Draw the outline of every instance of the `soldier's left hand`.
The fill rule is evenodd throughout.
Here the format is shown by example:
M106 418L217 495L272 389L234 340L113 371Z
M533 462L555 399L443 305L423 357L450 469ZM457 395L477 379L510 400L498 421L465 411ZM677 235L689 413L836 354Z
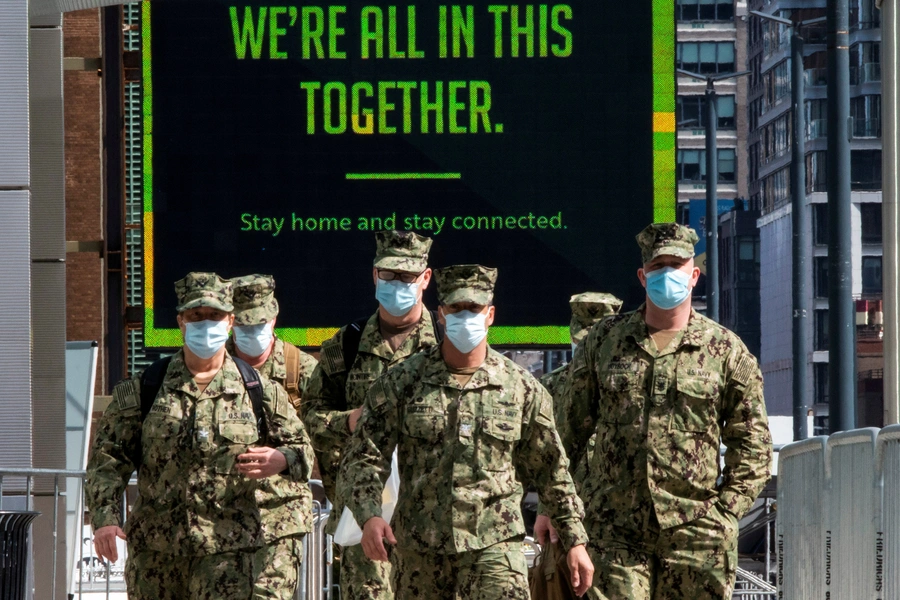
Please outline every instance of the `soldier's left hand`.
M285 456L279 451L275 449L266 447L261 447L257 448L249 448L247 453L242 454L237 457L237 468L240 473L249 478L256 479L260 479L272 476L280 473L286 469L287 463Z
M575 595L581 597L592 585L594 567L589 557L585 546L583 544L572 547L567 554L567 562L572 578L572 585Z

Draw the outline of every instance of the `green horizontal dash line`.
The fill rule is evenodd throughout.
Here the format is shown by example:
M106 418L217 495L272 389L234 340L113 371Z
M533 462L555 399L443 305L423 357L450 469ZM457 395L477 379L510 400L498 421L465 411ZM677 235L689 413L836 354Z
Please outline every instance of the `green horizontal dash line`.
M461 179L461 173L349 173L345 175L347 180L393 180L416 179Z

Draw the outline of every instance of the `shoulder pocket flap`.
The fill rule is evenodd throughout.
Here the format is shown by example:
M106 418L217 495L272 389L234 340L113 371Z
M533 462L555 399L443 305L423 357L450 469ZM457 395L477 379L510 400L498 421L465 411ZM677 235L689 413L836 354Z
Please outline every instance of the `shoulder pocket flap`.
M227 422L219 423L219 434L224 438L238 444L251 444L258 441L258 430L255 423L239 422Z

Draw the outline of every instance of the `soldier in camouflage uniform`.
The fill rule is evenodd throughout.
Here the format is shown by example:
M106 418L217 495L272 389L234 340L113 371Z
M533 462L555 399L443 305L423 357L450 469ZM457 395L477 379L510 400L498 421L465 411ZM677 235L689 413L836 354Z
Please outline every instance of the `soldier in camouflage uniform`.
M573 353L577 345L586 337L592 326L606 317L618 313L622 305L622 301L612 294L595 292L587 292L571 296L569 304L572 312L570 331ZM565 364L542 376L540 381L555 400L563 392L569 370L569 364ZM588 463L593 452L594 441L593 436L588 443L583 460L576 464L570 464L570 471L578 493L588 473ZM543 532L550 523L546 518L535 524L535 533L540 543L544 543ZM551 530L551 535L556 542L556 532ZM556 414L556 420L560 421L560 415Z
M432 240L411 232L385 231L377 234L373 276L379 308L364 324L358 322L344 327L335 336L323 343L319 363L310 380L301 412L312 439L326 492L335 505L332 514L340 515L344 506L343 498L335 493L335 480L343 451L359 418L366 393L374 380L388 369L401 363L414 354L436 344L436 325L422 301L422 292L430 283L431 271L426 264ZM367 559L360 545L343 548L340 577L342 597L348 600L368 599L383 600L391 598L389 563L377 563ZM346 348L351 353L357 351L351 365L344 356L346 341L355 332L358 348ZM329 520L328 533L334 533L338 519ZM355 327L362 328L354 332L348 330Z
M416 598L481 600L530 598L522 543L526 531L519 506L523 492L522 481L536 482L542 501L557 522L578 593L589 587L593 570L584 546L586 538L581 519L583 507L575 492L554 423L551 397L531 375L486 345L487 331L494 319L492 300L497 271L477 265L461 265L435 271L446 337L440 345L417 354L379 378L368 393L358 431L353 436L340 470L338 489L364 530L362 545L368 557L379 561L389 560L383 539L393 544L394 590L398 600ZM381 518L381 496L395 446L398 452L400 488L393 528Z
M233 336L226 342L226 350L247 362L263 376L284 388L294 408L298 410L303 392L316 365L316 359L291 344L276 337L273 331L280 307L274 296L275 281L271 276L255 274L232 279L234 314ZM284 600L292 598L302 554L302 537L312 529L312 492L307 484L279 477L260 480L258 497L261 510L266 546L258 551L257 561L264 566L255 583L260 594L267 589L284 590Z
M212 273L192 273L176 283L178 322L186 345L173 356L147 416L142 416L140 376L126 379L113 389L113 400L98 426L87 471L85 490L99 556L116 561L116 538L127 539L129 550L125 572L130 599L234 599L286 597L281 589L253 590L262 567L256 555L274 533L259 517L264 507L257 498L260 480L268 478L306 484L314 462L310 441L283 388L262 377L263 409L268 427L268 439L260 440L254 409L237 366L223 347L233 321L232 284ZM126 484L137 467L139 496L124 531L120 528L119 507ZM286 504L288 518L303 520Z
M763 382L756 360L735 334L692 310L689 296L700 274L693 261L696 232L679 224L651 224L636 237L644 260L638 275L647 292L647 302L636 311L611 317L594 327L576 351L565 393L558 399L559 433L572 461L580 461L589 438L596 433L596 445L587 480L582 489L591 539L590 550L597 572L589 597L596 599L676 600L719 600L731 598L737 564L738 519L750 508L770 475L772 451L763 394ZM719 444L725 445L724 469L720 469Z

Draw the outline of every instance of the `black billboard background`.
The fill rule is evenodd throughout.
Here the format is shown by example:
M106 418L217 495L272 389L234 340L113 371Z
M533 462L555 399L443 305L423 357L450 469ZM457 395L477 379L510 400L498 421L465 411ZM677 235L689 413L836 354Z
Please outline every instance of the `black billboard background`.
M215 271L227 278L256 272L274 274L281 311L278 327L336 327L375 310L371 266L374 250L373 232L288 232L291 213L312 217L371 217L425 215L429 216L562 215L563 230L454 231L447 226L434 238L431 267L475 262L500 268L496 296L499 326L567 325L569 295L588 290L613 292L633 308L644 296L634 274L640 258L633 236L653 219L651 3L572 2L573 54L566 58L493 57L493 20L485 2L476 2L476 58L436 59L436 5L418 2L418 48L426 51L426 59L359 59L359 8L390 5L386 2L349 2L343 19L345 59L299 60L293 34L281 40L290 53L288 60L237 60L226 2L159 2L152 5L152 98L155 328L175 327L173 282L191 271ZM330 134L306 134L306 95L299 82L450 81L489 81L492 91L491 121L504 124L503 134ZM461 180L347 181L347 172L462 172ZM281 234L241 231L241 213L287 218ZM402 18L398 37L403 47L406 37ZM264 3L237 4L239 16L245 6L269 6ZM405 17L407 5L398 5L398 13Z

